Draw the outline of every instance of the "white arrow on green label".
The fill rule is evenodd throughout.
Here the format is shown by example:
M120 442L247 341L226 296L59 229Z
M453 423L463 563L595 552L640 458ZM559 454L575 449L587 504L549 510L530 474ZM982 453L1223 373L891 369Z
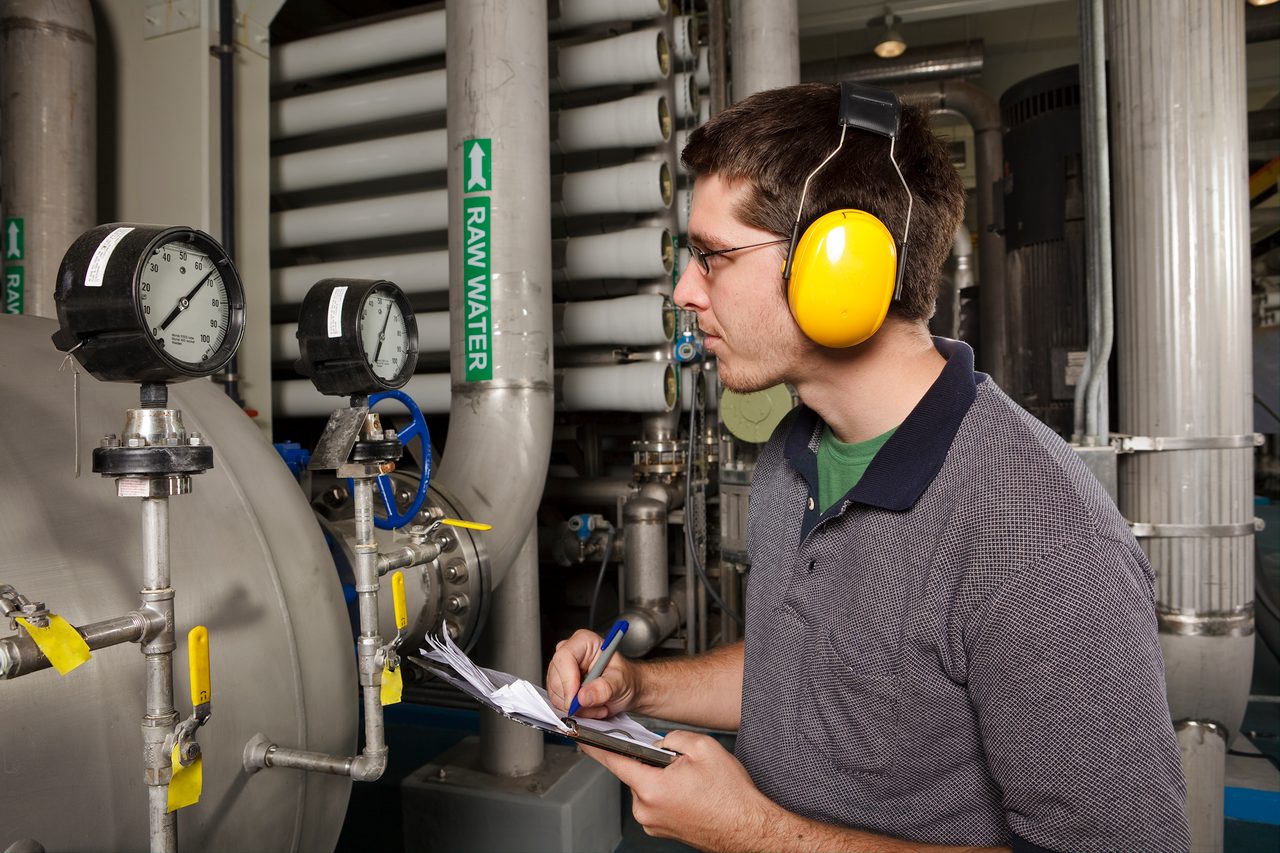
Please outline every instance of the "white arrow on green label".
M5 260L23 260L25 255L24 236L24 220L20 217L5 218L4 234L5 240Z
M492 190L491 181L491 138L477 138L464 141L464 193Z

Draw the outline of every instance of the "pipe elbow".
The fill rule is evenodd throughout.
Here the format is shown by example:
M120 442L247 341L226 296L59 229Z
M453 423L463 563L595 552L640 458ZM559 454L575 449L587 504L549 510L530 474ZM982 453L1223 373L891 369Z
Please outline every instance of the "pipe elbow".
M350 776L353 781L362 782L371 782L379 780L385 771L388 760L388 750L384 748L381 750L373 752L366 751L352 760L350 771Z

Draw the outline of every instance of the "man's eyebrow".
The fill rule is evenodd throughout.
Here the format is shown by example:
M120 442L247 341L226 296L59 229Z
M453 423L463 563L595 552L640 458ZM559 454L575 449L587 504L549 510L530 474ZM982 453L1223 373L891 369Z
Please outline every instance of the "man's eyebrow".
M713 251L727 246L728 244L722 238L700 232L690 231L688 234L688 241L705 251Z

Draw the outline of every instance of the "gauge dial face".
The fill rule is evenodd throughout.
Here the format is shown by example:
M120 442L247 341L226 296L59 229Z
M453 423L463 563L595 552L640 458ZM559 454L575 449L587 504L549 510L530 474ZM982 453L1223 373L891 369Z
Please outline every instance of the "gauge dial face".
M174 241L155 248L149 258L144 258L138 286L138 296L143 321L156 344L170 357L180 362L195 366L204 363L218 351L228 333L230 310L226 285L216 265L209 256L189 243Z
M376 291L369 294L361 308L359 322L361 343L366 360L375 376L386 383L393 382L401 373L409 356L409 336L406 322L402 311L393 294Z

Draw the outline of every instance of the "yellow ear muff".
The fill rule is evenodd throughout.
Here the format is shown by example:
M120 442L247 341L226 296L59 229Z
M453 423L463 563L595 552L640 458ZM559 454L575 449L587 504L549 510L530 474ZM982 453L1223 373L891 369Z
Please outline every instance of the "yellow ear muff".
M893 236L879 218L863 211L847 209L826 213L808 227L797 243L788 286L789 305L797 323L806 335L820 345L836 348L850 347L869 339L882 325L893 297L896 281L897 250Z

